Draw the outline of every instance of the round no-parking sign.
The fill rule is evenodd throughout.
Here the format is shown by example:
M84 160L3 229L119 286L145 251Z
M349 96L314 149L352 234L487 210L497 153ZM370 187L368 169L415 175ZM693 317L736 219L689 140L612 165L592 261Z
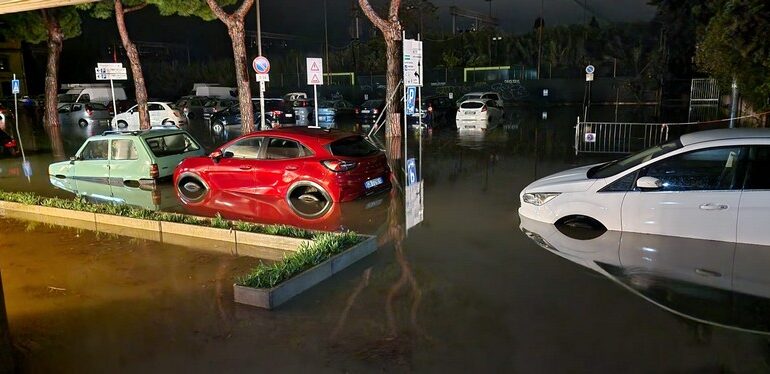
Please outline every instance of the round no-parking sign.
M258 56L253 60L252 64L254 71L258 74L267 74L270 70L270 64L268 60L268 59L263 56Z

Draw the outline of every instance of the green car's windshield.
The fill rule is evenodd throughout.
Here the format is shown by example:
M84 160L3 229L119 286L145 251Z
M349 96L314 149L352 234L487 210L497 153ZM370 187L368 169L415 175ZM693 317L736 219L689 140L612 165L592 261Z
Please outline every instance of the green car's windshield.
M149 137L144 140L153 154L157 157L163 157L182 154L185 153L199 150L200 146L188 135L184 133L175 133L166 135L154 137Z
M680 141L672 141L645 150L629 156L594 167L587 172L587 177L597 179L610 177L665 154L681 147Z

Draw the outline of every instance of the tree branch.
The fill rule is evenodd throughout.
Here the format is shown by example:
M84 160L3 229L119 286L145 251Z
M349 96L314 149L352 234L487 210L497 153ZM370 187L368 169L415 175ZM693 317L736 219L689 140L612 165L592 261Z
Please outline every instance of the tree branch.
M389 20L392 22L397 22L398 20L398 14L401 1L402 0L391 0L389 12Z
M212 11L217 17L219 20L226 24L228 24L229 20L229 15L217 4L216 0L206 0L206 2L209 6Z
M254 0L245 0L242 4L234 14L235 15L241 19L244 19L251 7L254 3Z
M132 12L140 10L146 7L149 4L146 2L139 5L132 7L131 7L124 9L124 13L126 14Z
M358 0L360 6L363 12L367 17L383 34L387 32L388 28L387 22L378 16L375 10L373 9L368 0ZM401 1L399 0L392 0L395 1ZM208 0L206 1L212 1Z

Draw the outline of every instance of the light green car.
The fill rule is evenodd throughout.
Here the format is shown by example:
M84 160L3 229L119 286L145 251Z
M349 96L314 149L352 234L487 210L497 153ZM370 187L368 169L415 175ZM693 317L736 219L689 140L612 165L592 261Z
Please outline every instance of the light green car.
M90 137L86 141L69 161L54 163L49 166L49 175L52 182L57 181L70 185L79 181L101 183L116 186L137 187L141 185L154 184L156 180L173 175L176 166L185 158L205 155L205 150L187 131L176 129L157 129L129 132L109 131L104 134Z

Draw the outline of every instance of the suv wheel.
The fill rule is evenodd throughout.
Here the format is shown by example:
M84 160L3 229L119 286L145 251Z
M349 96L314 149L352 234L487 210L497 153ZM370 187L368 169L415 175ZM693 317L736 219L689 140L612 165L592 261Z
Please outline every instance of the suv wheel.
M128 126L127 122L121 120L117 122L117 127L120 128L127 128Z

